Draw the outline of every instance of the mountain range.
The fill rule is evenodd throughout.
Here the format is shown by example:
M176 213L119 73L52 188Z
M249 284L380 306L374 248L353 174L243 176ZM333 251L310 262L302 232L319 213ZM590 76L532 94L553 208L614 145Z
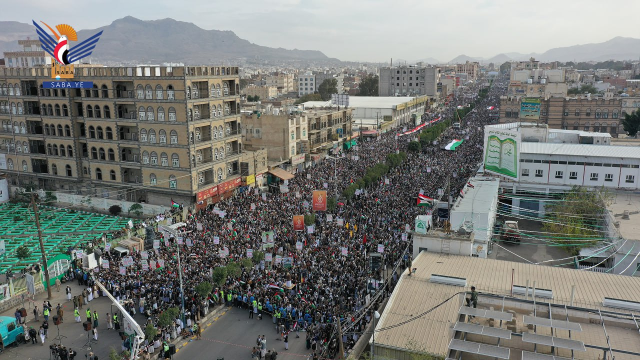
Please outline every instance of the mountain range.
M80 42L101 30L104 32L91 57L100 62L146 63L181 62L192 65L207 64L218 61L243 59L256 60L290 60L297 61L332 60L320 51L276 48L261 46L240 38L233 31L205 30L191 23L179 21L170 18L158 20L145 21L129 16L114 21L110 24L96 29L85 29L77 31ZM29 36L33 39L37 38L35 27L31 24L6 21L0 21L0 52L19 49L16 40Z

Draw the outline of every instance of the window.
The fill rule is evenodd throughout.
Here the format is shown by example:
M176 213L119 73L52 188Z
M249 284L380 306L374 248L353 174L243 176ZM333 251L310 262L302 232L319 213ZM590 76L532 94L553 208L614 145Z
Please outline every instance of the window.
M109 98L108 89L106 85L103 85L101 86L102 98Z
M103 108L104 114L104 118L111 118L110 112L110 108L109 107L105 105Z
M166 144L166 134L165 130L160 130L159 133L159 143L162 144Z
M291 154L292 156L295 155L295 147L292 147L291 150Z
M145 98L148 99L153 99L153 91L151 86L150 85L146 85L145 90Z
M162 153L161 156L161 166L168 166L169 164L168 157L166 153Z
M144 99L144 89L142 85L138 85L136 89L136 95L137 99Z
M84 175L88 175L89 174L88 169L86 166L84 167L83 168L83 173Z
M112 181L116 181L116 174L115 170L111 170L110 173L110 180Z
M145 108L141 106L138 111L139 116L139 120L146 120L146 113Z
M151 175L150 173L150 185L157 185L157 179L156 175L152 173Z
M98 180L102 180L102 172L100 168L96 168L96 179Z
M67 137L71 137L71 132L70 127L69 125L65 125L65 136Z
M619 118L618 117L618 110L613 110L612 114L612 118L615 119Z
M165 120L165 114L164 109L163 107L159 107L157 111L157 115L158 121L160 121L164 122Z
M218 150L216 147L214 150L214 157L216 161L220 159L219 158Z
M174 98L175 94L174 89L172 85L168 85L167 88L167 99L170 100L174 100Z
M101 126L99 126L96 128L97 138L100 139L104 139L104 135L103 130Z
M59 154L58 150L58 146L54 144L53 147L53 154L54 156L58 156Z
M147 130L145 129L141 129L140 132L140 141L142 142L146 142L147 140Z
M142 155L142 163L145 164L149 164L149 153L146 151L144 151Z
M156 93L156 99L163 99L163 89L161 85L157 85L155 89Z
M295 132L292 131L291 134L291 140L295 140Z
M580 111L579 109L575 109L574 115L576 116L580 116Z
M66 171L66 176L71 177L72 175L72 169L70 165L66 165L65 169Z
M150 158L151 161L151 165L157 165L158 163L158 157L156 152L152 152Z
M178 135L176 131L175 130L171 130L170 135L170 143L173 144L178 144Z
M12 159L7 159L7 166L9 170L14 170L14 164Z
M150 129L148 134L149 142L150 143L155 144L156 142L156 134L154 129Z
M171 107L169 109L169 121L173 121L173 122L177 121L175 108Z
M91 149L91 158L94 159L98 159L98 153L97 148L93 147Z
M223 178L223 171L220 167L220 169L218 169L218 181L221 181Z
M113 149L108 149L108 159L111 161L115 161L115 153Z
M23 160L22 163L22 168L24 172L28 171L28 165L26 160ZM54 175L57 175L57 169L56 167ZM53 166L55 167L55 163Z
M543 175L543 170L539 169L535 171L535 177L542 177Z
M57 166L56 164L52 164L51 168L51 172L53 175L57 175ZM26 161L23 161L23 170L26 171L26 167L27 165Z
M224 147L220 147L219 149L220 159L224 159L225 152Z
M68 157L73 157L73 149L71 145L68 145L67 148L67 153Z
M605 182L612 182L613 180L613 174L605 174Z
M94 108L94 113L96 118L101 118L101 112L100 107L96 105Z
M586 116L589 117L591 116L591 110L590 108L586 110Z
M62 156L66 156L66 152L65 149L66 149L64 145L60 145L59 152L61 157ZM20 149L20 146L17 147Z
M568 109L564 109L564 113L563 114L564 116L568 116L569 112L569 110Z
M99 151L99 159L102 160L106 160L106 156L105 151L103 148L100 148Z
M572 172L574 171L570 172L570 174L569 179L574 180L578 179L577 178L577 172Z
M154 121L155 120L154 111L152 107L148 107L147 110L147 120L152 121Z
M169 185L170 189L177 189L177 180L175 176L174 175L170 175L169 178Z
M94 117L93 114L93 106L89 105L87 107L87 116L88 118L92 118Z
M63 104L62 107L62 116L66 117L69 116L68 108L66 104Z
M172 166L177 168L177 167L181 166L179 164L179 157L176 153L172 154Z
M106 139L109 140L113 140L113 133L111 127L106 127L105 134L106 132Z
M99 93L98 89L96 85L93 85L92 92L92 97L98 98L99 97Z
M635 176L633 175L626 175L626 177L625 182L628 183L634 183L635 181Z
M187 99L191 99L191 88L189 85L186 90L186 93Z
M597 181L598 179L598 173L591 173L590 176L590 180L593 181Z
M64 136L62 125L58 124L60 125L57 125L57 135L61 137ZM21 127L22 131L20 132L25 133L24 123L21 123Z
M562 179L563 177L563 171L556 171L555 176L556 179Z
M54 108L55 114L55 116L61 116L61 109L60 105L56 104L55 104Z

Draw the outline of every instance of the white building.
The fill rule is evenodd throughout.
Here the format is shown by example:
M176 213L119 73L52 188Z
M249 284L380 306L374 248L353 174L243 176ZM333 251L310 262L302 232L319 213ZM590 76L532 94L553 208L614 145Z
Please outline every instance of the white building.
M315 76L310 72L298 75L298 95L301 96L314 93L316 88L316 80Z
M379 69L379 96L416 96L425 95L433 97L437 97L437 85L440 79L440 70L435 67L411 66L399 66L397 67L384 67Z

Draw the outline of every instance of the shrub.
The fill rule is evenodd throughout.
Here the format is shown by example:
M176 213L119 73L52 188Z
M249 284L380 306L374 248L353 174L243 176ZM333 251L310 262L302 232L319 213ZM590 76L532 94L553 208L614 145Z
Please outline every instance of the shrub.
M228 276L227 269L226 267L220 266L221 267L217 267L214 269L212 278L213 282L219 286L222 286L225 282Z
M118 216L122 211L122 210L121 206L117 205L112 205L108 210L110 214L114 216Z

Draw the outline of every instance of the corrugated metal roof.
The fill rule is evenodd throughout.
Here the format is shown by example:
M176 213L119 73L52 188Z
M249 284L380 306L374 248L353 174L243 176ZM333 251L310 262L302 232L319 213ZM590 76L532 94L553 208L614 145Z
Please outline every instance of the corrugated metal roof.
M409 102L416 99L415 97L395 97L351 96L349 98L349 104L348 108L387 108L394 109L398 105ZM307 108L331 106L331 101L310 101L302 104L307 110Z
M574 306L612 311L621 311L601 306L604 297L635 301L640 298L640 278L634 277L531 264L427 252L421 252L413 262L412 267L417 268L416 273L409 277L404 273L394 291L376 328L378 329L397 324L423 313L461 291L471 291L467 288L428 282L431 274L465 278L469 287L473 285L479 292L506 295L511 295L512 270L514 285L525 286L528 279L530 287L536 281L536 288L553 290L553 299L543 299L558 304L570 304L572 284L576 286L574 301ZM452 328L455 324L462 298L456 297L444 305L421 317L404 325L376 333L376 345L400 348L411 348L415 346L429 353L446 356L448 342L453 334Z
M473 187L466 185L463 190L464 194L462 198L454 204L452 212L473 212L479 214L489 213L494 205L495 204L495 200L498 196L499 182L498 178L486 178L489 180L484 180L481 178L473 178L468 181Z
M640 147L630 146L599 145L583 144L566 144L546 143L522 142L520 150L521 154L559 155L572 156L609 157L640 159Z

